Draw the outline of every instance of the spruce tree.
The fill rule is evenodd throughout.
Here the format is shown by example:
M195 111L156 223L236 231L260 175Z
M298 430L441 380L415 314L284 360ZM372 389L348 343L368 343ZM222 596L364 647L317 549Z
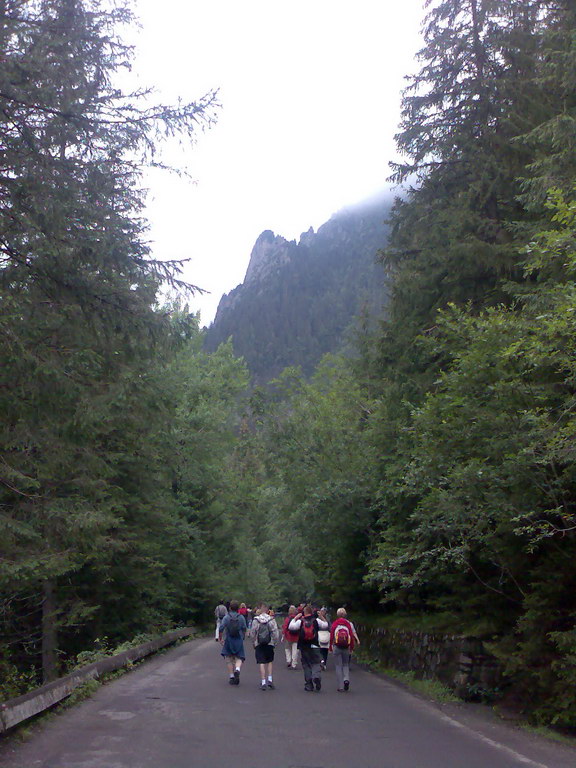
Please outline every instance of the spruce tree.
M36 642L40 625L44 638L43 654L45 679L55 675L55 622L72 624L83 615L81 590L69 589L72 575L102 558L113 531L122 531L136 515L138 478L147 468L139 454L139 443L154 425L161 411L146 376L152 359L172 342L164 319L153 307L161 281L178 284L180 265L152 260L146 240L140 177L144 163L153 159L157 140L178 133L189 138L197 128L213 119L213 93L192 104L150 106L147 92L122 94L114 79L119 69L130 65L130 50L118 37L118 27L132 20L130 10L121 4L78 0L2 0L0 7L0 144L3 150L0 177L0 425L3 565L0 575L9 606L25 605L31 619L19 621L13 609L15 640Z
M433 324L434 312L449 301L481 307L486 302L496 303L506 298L498 286L500 279L521 276L516 267L516 233L518 224L528 217L519 199L521 187L519 178L534 157L528 145L515 139L539 125L547 114L537 73L538 55L543 27L540 3L526 0L430 0L424 31L425 46L418 54L423 66L407 85L402 104L402 122L396 138L403 160L394 166L393 180L410 185L394 213L391 243L383 258L397 279L389 318L405 326L408 338Z

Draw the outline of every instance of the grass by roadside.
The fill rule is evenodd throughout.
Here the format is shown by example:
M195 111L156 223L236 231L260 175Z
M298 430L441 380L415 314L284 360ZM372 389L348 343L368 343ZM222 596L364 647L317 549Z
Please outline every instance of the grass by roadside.
M526 723L522 723L518 726L523 730L530 734L536 735L556 742L576 748L576 737L565 735L544 726L532 726Z
M369 656L367 652L362 649L356 649L353 656L359 664L403 684L410 690L421 695L430 700L440 703L456 703L461 704L465 703L462 699L454 694L452 690L438 681L416 678L413 672L405 672L389 667ZM531 734L565 745L576 748L576 738L543 726L533 726L526 722L519 722L515 719L514 725ZM507 719L500 713L498 705L491 707L487 703L483 706L490 707L497 716L503 719Z
M411 690L440 703L461 702L461 699L456 696L449 688L438 681L426 679L418 679L413 672L405 672L387 667L380 662L372 658L362 649L357 649L354 654L356 661L372 670L383 674L404 684Z

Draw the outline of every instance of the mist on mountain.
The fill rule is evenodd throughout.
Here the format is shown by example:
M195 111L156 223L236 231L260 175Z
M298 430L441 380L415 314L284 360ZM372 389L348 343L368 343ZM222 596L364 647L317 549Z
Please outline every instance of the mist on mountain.
M393 202L393 192L387 190L369 199L342 209L315 231L311 228L295 240L289 241L269 230L262 231L253 247L244 282L222 297L213 323L206 331L205 346L209 351L231 338L235 353L245 359L255 384L263 384L279 374L286 366L298 365L308 375L325 353L338 351L344 343L347 330L360 314L381 314L387 299L387 278L376 257L387 241L387 218Z

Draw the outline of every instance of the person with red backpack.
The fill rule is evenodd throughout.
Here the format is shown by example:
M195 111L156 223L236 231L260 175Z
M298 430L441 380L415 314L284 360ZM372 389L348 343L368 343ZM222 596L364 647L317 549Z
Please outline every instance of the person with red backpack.
M304 689L308 691L321 691L321 656L318 631L328 629L329 623L319 616L315 618L313 614L313 610L310 605L306 605L301 613L297 613L288 624L288 630L293 633L298 633L298 641L297 646L300 653L305 682Z
M346 619L347 614L346 609L342 607L337 610L337 619L333 622L330 632L330 651L333 652L338 692L345 692L349 690L349 672L351 655L355 645L359 645L359 639L352 623Z

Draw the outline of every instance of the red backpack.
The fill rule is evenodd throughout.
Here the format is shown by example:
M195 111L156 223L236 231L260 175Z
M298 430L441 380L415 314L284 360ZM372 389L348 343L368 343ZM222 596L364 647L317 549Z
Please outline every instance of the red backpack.
M315 638L315 628L314 621L315 621L313 617L307 617L302 619L300 634L300 638L306 643L310 643L314 642Z
M336 626L334 637L334 643L338 648L345 649L349 648L351 641L350 632L347 626L342 624Z

